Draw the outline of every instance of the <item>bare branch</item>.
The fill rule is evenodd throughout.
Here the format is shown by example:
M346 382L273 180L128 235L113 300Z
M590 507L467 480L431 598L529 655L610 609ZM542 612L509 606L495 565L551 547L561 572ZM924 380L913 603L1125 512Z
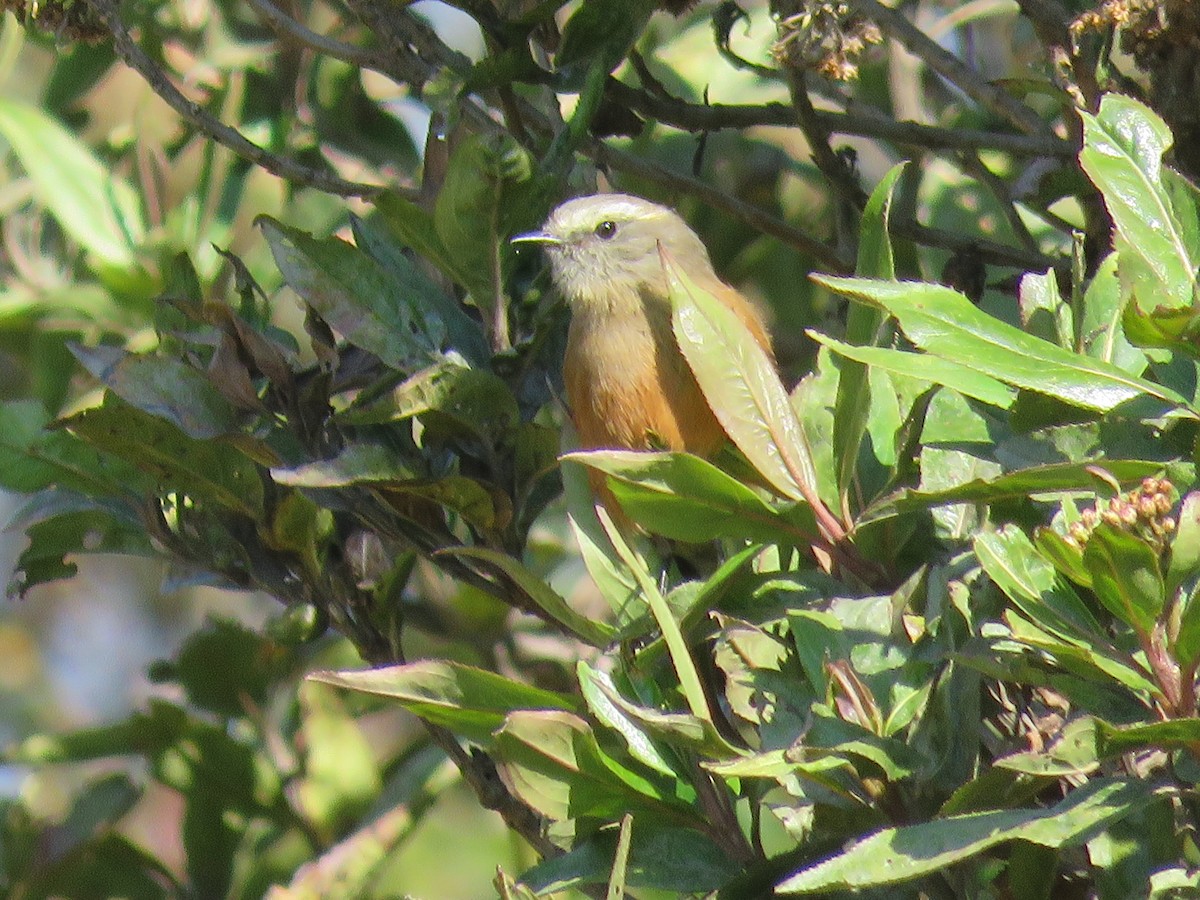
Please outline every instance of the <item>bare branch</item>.
M345 196L369 197L382 190L382 186L349 181L304 165L292 159L280 156L252 142L239 132L216 119L207 110L185 97L133 38L118 14L116 0L88 0L89 4L111 35L116 52L132 68L144 77L156 94L191 124L241 157L260 166L278 177L330 193Z
M883 5L876 0L851 0L852 5L929 66L983 106L1024 132L1035 135L1045 134L1050 128L1033 110L1014 99L1003 90L988 82L959 59L936 43L913 24L901 13Z

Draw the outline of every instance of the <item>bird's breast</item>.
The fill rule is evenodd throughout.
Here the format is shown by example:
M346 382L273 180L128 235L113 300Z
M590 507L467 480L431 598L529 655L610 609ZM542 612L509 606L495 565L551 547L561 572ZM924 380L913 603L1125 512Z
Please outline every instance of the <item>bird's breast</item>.
M718 447L723 435L675 341L666 304L638 303L617 304L605 309L587 308L575 310L570 327L564 363L564 379L571 414L583 448L648 449L657 446L706 454Z

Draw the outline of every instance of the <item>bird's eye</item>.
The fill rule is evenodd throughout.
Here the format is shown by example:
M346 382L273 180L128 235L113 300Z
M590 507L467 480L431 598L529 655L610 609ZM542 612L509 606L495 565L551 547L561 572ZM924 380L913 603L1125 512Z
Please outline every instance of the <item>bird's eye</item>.
M593 232L602 240L609 240L616 234L617 228L616 223L610 220L606 220L599 223Z

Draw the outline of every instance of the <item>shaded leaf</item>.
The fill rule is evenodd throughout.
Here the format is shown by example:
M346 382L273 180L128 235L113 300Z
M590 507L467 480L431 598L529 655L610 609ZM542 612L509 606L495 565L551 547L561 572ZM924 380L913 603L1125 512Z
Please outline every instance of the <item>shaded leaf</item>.
M1092 587L1098 599L1114 616L1132 627L1144 637L1150 634L1166 600L1164 583L1155 551L1137 536L1102 522L1091 534L1084 552L1084 564L1092 574Z

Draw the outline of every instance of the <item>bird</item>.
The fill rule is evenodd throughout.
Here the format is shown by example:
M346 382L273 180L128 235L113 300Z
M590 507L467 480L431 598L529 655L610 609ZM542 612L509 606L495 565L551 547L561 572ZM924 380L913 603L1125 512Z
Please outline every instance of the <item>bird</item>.
M549 259L552 284L565 301L571 314L563 365L565 395L581 449L674 450L709 457L727 438L682 354L672 328L668 281L660 249L700 288L712 294L734 312L773 361L768 325L757 305L717 276L704 243L676 212L667 207L626 193L588 195L566 201L553 210L539 231L515 236L512 241L542 244ZM611 509L600 473L593 472L592 485Z

